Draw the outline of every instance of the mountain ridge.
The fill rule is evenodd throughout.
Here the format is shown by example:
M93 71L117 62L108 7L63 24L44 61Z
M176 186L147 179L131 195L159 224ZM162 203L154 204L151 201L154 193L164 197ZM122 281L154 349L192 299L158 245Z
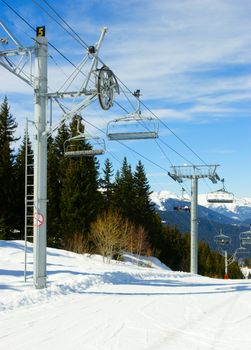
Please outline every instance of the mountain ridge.
M246 231L251 221L251 199L246 198L244 199L237 198L234 203L222 204L211 204L206 202L206 195L198 195L198 223L199 239L208 242L212 249L217 249L216 245L213 238L222 231L222 232L230 237L232 242L231 248L232 252L240 246L240 242L239 237L240 233ZM190 208L190 199L179 196L174 193L167 191L161 191L151 193L151 202L155 205L155 209L160 216L163 224L167 224L170 226L177 226L177 227L181 233L190 232L190 212L186 208ZM185 210L174 210L178 207L184 208Z
M245 198L235 198L233 203L218 204L214 203L207 203L207 194L198 194L198 206L204 207L213 211L219 214L223 215L236 221L236 223L243 224L247 225L249 219L251 224L251 198L243 197ZM190 201L188 196L184 197L178 195L172 192L166 191L161 191L157 192L153 192L150 197L155 206L158 211L165 211L171 208L171 206L167 204L182 205L189 205Z

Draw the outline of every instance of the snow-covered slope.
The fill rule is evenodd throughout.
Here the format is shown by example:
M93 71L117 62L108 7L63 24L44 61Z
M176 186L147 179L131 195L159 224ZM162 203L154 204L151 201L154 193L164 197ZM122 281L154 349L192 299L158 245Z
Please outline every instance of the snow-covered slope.
M4 242L0 240L0 339L1 349L18 350L132 350L177 350L206 350L210 349L233 350L251 348L250 330L251 326L251 280L217 280L182 272L171 271L160 263L157 259L141 259L128 255L125 262L113 262L105 264L100 256L79 255L61 250L48 249L48 287L42 290L34 290L31 279L25 284L23 280L23 241ZM31 268L32 250L30 246L28 255ZM146 267L138 266L139 261Z
M181 199L177 194L167 191L162 191L158 192L152 192L151 196L150 194L151 201L155 204L158 209L163 211L166 210L165 203L166 201L170 199L181 200Z

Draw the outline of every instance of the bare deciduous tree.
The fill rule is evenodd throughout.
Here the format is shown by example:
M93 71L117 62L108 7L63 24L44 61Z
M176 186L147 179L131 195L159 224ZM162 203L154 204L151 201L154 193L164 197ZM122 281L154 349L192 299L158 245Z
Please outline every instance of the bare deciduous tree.
M115 255L121 255L125 250L129 251L138 255L150 253L150 246L145 229L141 226L137 227L124 218L116 211L108 211L99 216L95 222L91 226L91 231L90 238L96 247L98 252L108 261Z
M132 225L130 228L129 233L129 242L130 240L129 250L130 252L138 255L139 256L143 254L144 255L150 255L151 253L151 246L145 229L142 225L136 226Z
M118 212L109 211L100 215L95 222L91 225L91 229L90 238L93 242L96 247L98 252L108 261L116 254L118 254L123 250L127 248L128 244L128 238L127 231L130 225L120 216Z
M72 251L80 254L87 253L91 253L90 245L88 239L83 234L79 233L75 233L74 235L65 242L64 247L67 250Z

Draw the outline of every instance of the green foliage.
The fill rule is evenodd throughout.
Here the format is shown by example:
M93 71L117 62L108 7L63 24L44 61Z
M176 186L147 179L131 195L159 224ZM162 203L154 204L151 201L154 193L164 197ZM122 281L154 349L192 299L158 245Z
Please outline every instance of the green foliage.
M139 161L136 167L135 172L133 176L134 188L134 204L136 209L134 212L134 219L135 223L144 224L148 230L151 225L153 219L154 211L154 207L150 200L150 195L151 193L149 184L146 176L144 167L141 161Z
M111 206L114 193L114 183L112 179L113 175L113 171L112 164L109 159L106 159L105 163L104 164L103 175L103 179L100 180L100 184L101 186L104 203L104 208L107 212Z
M246 258L242 259L242 263L241 261L243 267L244 266L251 268L251 259L249 258Z
M133 183L133 176L132 172L131 167L128 163L126 158L124 158L122 167L121 172L117 172L115 180L112 202L111 206L115 209L119 209L122 216L129 219L129 220L133 221L135 213L134 214L135 209L134 198L135 200L135 195Z
M234 264L229 265L228 271L228 275L230 279L242 279L243 277L243 276L241 272L240 268L237 262L232 263Z
M2 228L2 235L7 239L12 238L12 233L15 228L15 212L13 209L13 204L16 198L15 189L15 182L14 161L15 159L13 153L12 143L18 140L13 136L17 126L15 120L10 113L10 109L8 103L7 98L5 98L0 108L0 199L1 197L0 206L0 220Z
M61 247L60 220L60 192L61 194L60 169L59 165L60 163L60 151L55 141L51 138L49 138L48 143L48 163L47 186L47 196L48 200L47 211L47 235L48 245L54 247Z
M5 222L4 217L0 217L0 240L10 239L8 237L8 228Z
M78 158L61 158L59 163L60 179L60 221L61 219L60 230L62 239L66 241L76 233L85 235L89 231L90 225L95 219L100 209L102 201L101 193L98 190L98 171L99 165L95 157L80 157ZM77 131L77 119L75 118L70 126L70 135L74 136ZM91 148L88 144L83 141L83 147ZM84 129L81 123L78 127L80 131Z
M15 217L16 229L20 232L18 237L13 237L19 239L24 236L24 214L25 208L24 210L25 202L24 204L25 190L25 174L26 140L27 136L27 146L29 157L28 155L28 160L29 164L33 164L33 153L31 143L28 135L25 134L23 138L22 142L18 150L14 167L15 177L15 200L13 206L15 213ZM28 183L29 185L33 184L33 174L34 170L32 166L29 166L27 170L28 170ZM33 190L29 187L29 193L26 194L32 194Z
M180 264L182 260L182 238L180 234L176 228L170 228L169 226L165 226L162 230L160 245L161 252L159 256L160 260L164 262L170 267L175 270L179 270Z

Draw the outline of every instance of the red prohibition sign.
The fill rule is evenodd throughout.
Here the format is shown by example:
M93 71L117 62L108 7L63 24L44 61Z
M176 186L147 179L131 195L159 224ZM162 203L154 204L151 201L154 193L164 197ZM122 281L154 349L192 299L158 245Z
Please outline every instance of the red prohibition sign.
M34 226L41 226L44 222L44 217L42 213L35 213L34 216Z

